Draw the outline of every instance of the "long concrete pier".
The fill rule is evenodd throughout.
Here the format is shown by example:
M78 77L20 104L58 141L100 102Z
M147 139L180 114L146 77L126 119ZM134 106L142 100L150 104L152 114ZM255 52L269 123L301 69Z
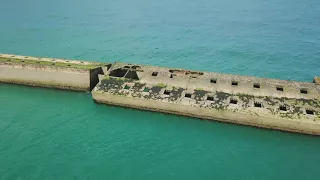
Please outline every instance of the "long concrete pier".
M0 59L0 82L78 90L91 90L94 102L121 106L200 118L247 125L258 127L316 135L320 135L320 79L316 76L312 82L300 82L242 76L222 74L211 72L204 72L170 68L123 63L97 63L47 58L41 58L1 54Z
M0 82L7 83L19 84L44 87L73 90L80 91L90 91L98 82L98 74L103 74L103 69L110 66L112 64L104 63L100 63L90 62L75 60L67 60L52 58L45 58L25 56L14 55L6 54L0 54Z

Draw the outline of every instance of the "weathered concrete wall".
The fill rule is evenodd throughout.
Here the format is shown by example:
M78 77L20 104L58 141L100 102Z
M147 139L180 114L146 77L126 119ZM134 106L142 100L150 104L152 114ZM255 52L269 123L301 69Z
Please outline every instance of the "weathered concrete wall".
M98 81L98 74L102 72L101 68L101 64L81 61L67 60L58 59L42 58L23 56L0 54L0 82L6 83L10 83L53 88L73 90L82 91L89 91L95 86Z
M174 103L166 103L159 101L143 99L135 98L132 97L130 98L122 96L118 96L102 93L104 92L93 91L92 95L95 102L126 107L145 110L168 113L193 117L224 122L240 124L248 125L258 127L274 129L286 131L302 133L316 135L320 135L320 123L315 121L302 122L298 120L286 118L281 119L272 117L264 116L253 116L249 114L237 113L232 112L228 111L220 111L216 109L210 109L202 108Z
M89 76L90 74L88 70L80 70L57 68L43 67L39 67L16 65L0 65L0 82L19 84L35 86L44 87L50 87L54 88L75 90L86 91L90 91L90 85Z

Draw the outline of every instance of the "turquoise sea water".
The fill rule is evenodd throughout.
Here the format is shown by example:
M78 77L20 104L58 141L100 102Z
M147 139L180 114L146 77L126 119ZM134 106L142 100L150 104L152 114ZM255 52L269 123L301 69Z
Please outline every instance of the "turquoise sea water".
M316 137L266 130L168 115L94 104L89 94L0 84L0 179L162 179L243 179L247 180L268 179L278 180L289 179L318 179L320 162L320 139ZM0 7L0 53L11 53L28 55L104 61L121 61L247 75L305 81L311 81L314 75L320 75L320 2L316 0L244 0L240 1L222 0L165 0L161 1L151 0L91 0L57 0L53 1L43 0L2 0Z

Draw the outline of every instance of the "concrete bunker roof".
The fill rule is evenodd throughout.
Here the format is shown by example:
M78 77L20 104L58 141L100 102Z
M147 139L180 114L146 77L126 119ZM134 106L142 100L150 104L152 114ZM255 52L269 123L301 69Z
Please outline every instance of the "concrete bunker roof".
M111 70L120 69L135 70L130 67L135 66L139 67L138 72L139 80L144 83L153 85L161 83L165 84L168 86L175 86L187 89L189 88L194 89L202 89L208 91L219 91L234 94L245 94L257 96L263 96L295 98L314 99L319 99L320 95L320 87L314 83L301 82L286 80L281 80L248 76L243 76L228 74L224 74L212 72L203 72L190 70L144 65L136 65L120 62L115 62L110 69Z

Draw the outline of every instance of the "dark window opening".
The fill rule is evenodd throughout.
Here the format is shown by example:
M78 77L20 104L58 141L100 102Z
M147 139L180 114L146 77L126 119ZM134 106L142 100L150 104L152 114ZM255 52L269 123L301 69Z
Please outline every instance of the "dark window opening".
M131 67L129 66L125 66L122 68L126 68L129 69Z
M236 81L232 81L232 86L238 86L238 82Z
M277 91L284 91L283 87L276 87Z
M211 78L210 83L217 83L217 79L212 79Z
M237 104L239 102L237 100L233 99L231 99L230 102L230 104Z
M153 71L152 76L157 76L158 74L158 72L154 72Z
M258 89L259 87L260 89L260 84L253 84L253 87Z
M204 75L204 73L202 72L190 71L186 71L185 74L187 75L191 74L192 75Z
M71 66L69 63L67 66Z
M135 80L139 80L139 78L136 71L128 71L128 72L125 76L125 78L134 79Z
M214 99L214 97L212 96L207 96L207 100L209 101L213 101Z
M185 70L172 69L170 69L169 72L172 73L183 73L184 71Z
M191 93L186 93L185 96L187 98L191 98L192 94L191 96Z
M172 74L171 73L170 78L174 78L172 77L177 76L177 74Z
M282 111L287 111L287 107L285 106L281 106L278 108Z
M166 95L170 95L171 91L169 90L165 90L164 93Z
M308 91L305 89L301 89L300 92L302 94L308 94Z
M125 85L124 89L128 90L129 88L130 90L130 86L129 85Z
M262 103L258 102L255 102L254 105L254 107L257 107L262 108Z
M127 70L125 69L114 69L116 70L112 70L109 75L109 76L118 77L124 77L127 72Z
M21 60L21 62L26 62L23 60Z
M310 115L314 115L314 111L309 109L308 110L307 108L306 113Z
M191 76L191 78L198 78L195 76Z
M149 92L150 90L150 88L146 87L145 87L143 91L144 92Z
M135 65L130 68L134 69L140 69L142 67Z

